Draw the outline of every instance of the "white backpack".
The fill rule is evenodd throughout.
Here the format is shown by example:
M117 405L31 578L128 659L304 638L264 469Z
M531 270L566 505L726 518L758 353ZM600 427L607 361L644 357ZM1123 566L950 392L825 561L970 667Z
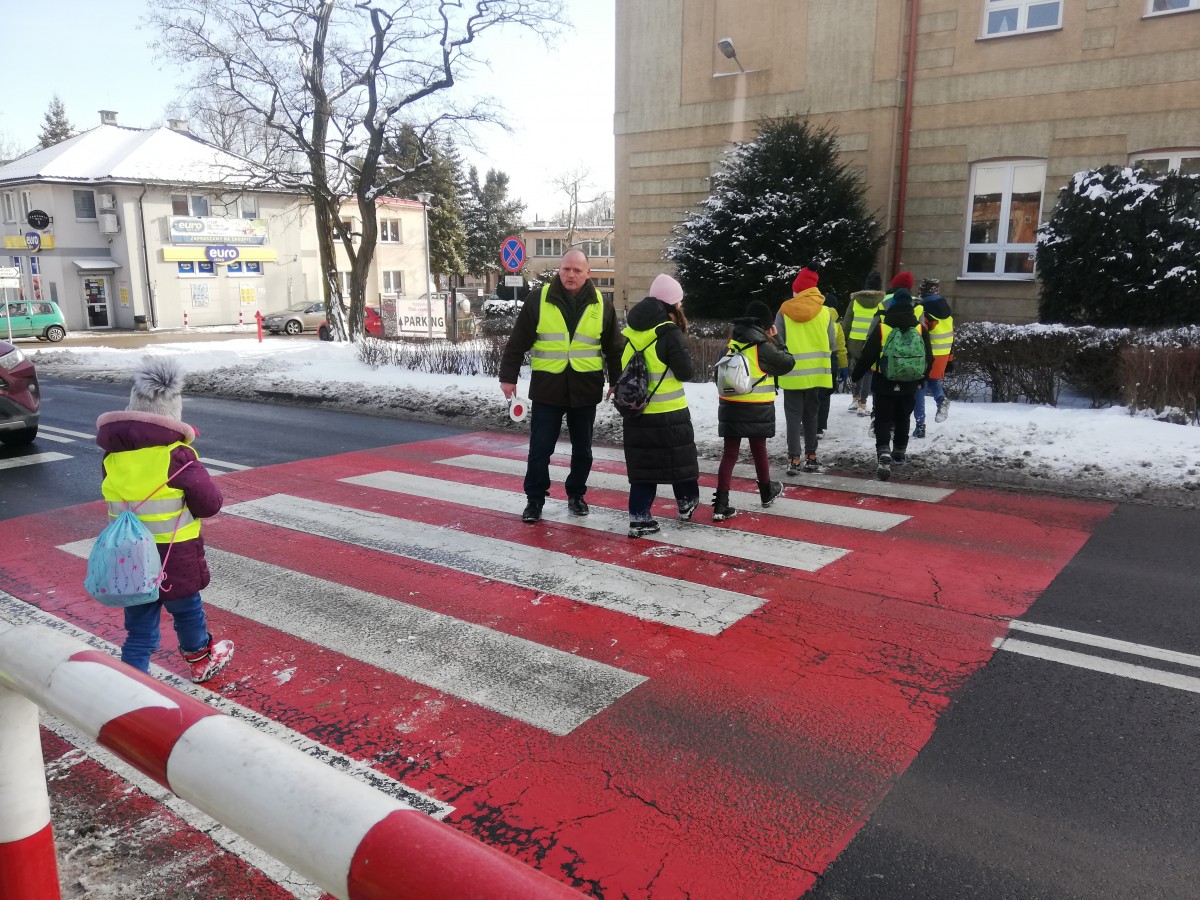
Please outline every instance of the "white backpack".
M762 379L754 380L750 370L749 361L744 352L750 345L741 346L731 345L724 356L715 364L714 377L720 396L733 396L750 394Z

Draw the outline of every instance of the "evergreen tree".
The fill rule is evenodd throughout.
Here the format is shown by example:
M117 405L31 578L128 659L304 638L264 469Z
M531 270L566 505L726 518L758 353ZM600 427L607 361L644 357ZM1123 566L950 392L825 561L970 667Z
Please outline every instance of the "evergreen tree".
M467 266L470 273L477 276L487 275L490 288L491 274L500 272L500 246L505 237L522 232L523 226L521 218L525 206L521 201L508 198L509 176L505 173L491 169L481 184L476 167L471 166L468 179L470 190L469 209L464 211L467 231Z
M44 149L68 139L77 133L67 117L64 105L59 97L55 94L44 116L42 129L39 134L40 147Z
M1176 172L1159 176L1141 169L1108 166L1077 173L1060 192L1050 220L1039 229L1037 268L1040 281L1039 316L1042 322L1118 327L1148 327L1200 324L1200 216L1200 175L1182 175Z
M441 289L452 276L466 275L466 233L462 213L462 159L449 136L435 134L423 139L412 126L404 126L385 148L381 171L390 179L392 195L412 198L422 191L434 194L428 209L430 240L430 265Z
M740 315L747 302L756 298L774 306L790 293L790 283L801 266L816 266L821 272L821 285L844 297L860 287L885 239L878 224L867 212L862 183L838 158L835 134L796 116L760 122L758 137L728 150L712 183L712 194L674 230L675 236L665 256L674 262L688 298L688 314L725 318Z

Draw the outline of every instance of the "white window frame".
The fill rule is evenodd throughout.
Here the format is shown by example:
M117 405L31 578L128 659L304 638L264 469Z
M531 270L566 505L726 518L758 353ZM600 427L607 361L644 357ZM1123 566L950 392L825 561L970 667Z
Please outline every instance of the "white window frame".
M211 217L211 202L207 196L198 194L176 193L170 195L173 215L186 215L192 217ZM183 199L187 206L187 213L179 213L174 210L177 199Z
M398 296L404 296L403 283L403 270L381 270L381 293L386 294L394 294Z
M1162 0L1146 0L1146 10L1143 17L1154 17L1192 11L1200 10L1200 0L1165 0L1167 2L1181 2L1186 5L1163 9L1155 9L1156 3L1165 2Z
M341 296L348 301L351 295L351 272L347 271L338 271L337 275L341 291Z
M96 203L95 192L91 190L84 190L76 189L72 191L73 197L73 205L75 212L76 221L96 221ZM79 214L80 210L79 198L90 194L92 215L90 216L82 216Z
M612 257L612 238L605 238L603 239L588 239L581 242L581 250L591 259Z
M16 216L16 207L14 195L13 191L7 191L3 193L3 214L5 223L12 223L17 221Z
M961 270L961 279L986 280L1030 281L1036 278L1036 271L1010 273L1005 271L1004 261L1007 255L1033 255L1036 251L1036 228L1040 226L1045 197L1046 161L1042 159L1022 158L1023 159L983 161L972 164L968 186L964 247ZM1034 240L1028 243L1008 241L1012 209L1012 190L1016 168L1040 167L1041 177L1037 220L1034 224ZM1004 168L1004 184L1000 200L996 242L976 243L971 242L972 220L977 177L983 170ZM969 261L971 254L996 253L996 262L991 272L969 272Z
M389 243L402 243L402 232L401 223L399 219L390 218L386 219L379 219L379 241Z
M533 255L537 257L546 257L557 258L563 255L563 238L535 238L535 251Z
M981 22L981 38L985 39L1007 37L1021 34L1034 33L1062 29L1064 0L984 0L983 16ZM1056 23L1029 27L1028 21L1031 8L1056 4L1058 13ZM1012 29L1000 31L989 31L991 15L1006 12L1016 12L1016 25Z
M33 208L32 196L31 191L27 190L20 191L20 203L22 214L22 222L26 221Z
M1130 167L1136 167L1137 162L1144 160L1155 159L1165 160L1167 164L1167 171L1179 172L1183 159L1200 159L1200 148L1184 148L1173 151L1148 151L1130 155L1129 163ZM1199 4L1200 0L1196 0Z
M241 195L238 199L239 218L244 219L256 219L260 218L258 197L251 195Z

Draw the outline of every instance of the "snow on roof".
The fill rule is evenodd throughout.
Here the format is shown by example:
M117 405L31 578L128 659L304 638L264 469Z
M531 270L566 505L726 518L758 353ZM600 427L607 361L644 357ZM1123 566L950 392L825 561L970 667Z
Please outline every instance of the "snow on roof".
M254 166L247 161L199 140L166 127L138 129L112 125L101 125L67 140L0 166L0 183L35 181L64 181L86 183L126 182L131 183L158 182L176 184L246 184L254 175Z

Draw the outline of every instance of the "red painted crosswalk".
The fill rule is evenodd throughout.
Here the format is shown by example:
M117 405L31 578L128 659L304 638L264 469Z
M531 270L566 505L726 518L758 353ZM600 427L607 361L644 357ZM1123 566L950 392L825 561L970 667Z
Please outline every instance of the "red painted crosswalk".
M939 714L973 671L988 661L1008 619L1020 615L1078 550L1111 505L943 486L922 500L850 489L822 490L819 475L787 488L779 510L746 510L720 527L701 508L690 539L632 540L624 535L620 459L597 457L587 527L553 516L533 527L520 523L522 445L503 436L478 434L223 475L227 510L204 530L217 571L207 595L213 630L238 642L236 662L212 685L226 701L283 725L445 807L445 821L596 897L797 897L844 847L931 734ZM0 524L0 544L14 549L0 567L0 589L26 605L119 645L120 617L85 598L78 543L98 534L104 511L97 505ZM184 671L171 645L155 661L175 673ZM423 478L444 485L431 497L415 493ZM659 515L671 516L674 502L662 499Z

